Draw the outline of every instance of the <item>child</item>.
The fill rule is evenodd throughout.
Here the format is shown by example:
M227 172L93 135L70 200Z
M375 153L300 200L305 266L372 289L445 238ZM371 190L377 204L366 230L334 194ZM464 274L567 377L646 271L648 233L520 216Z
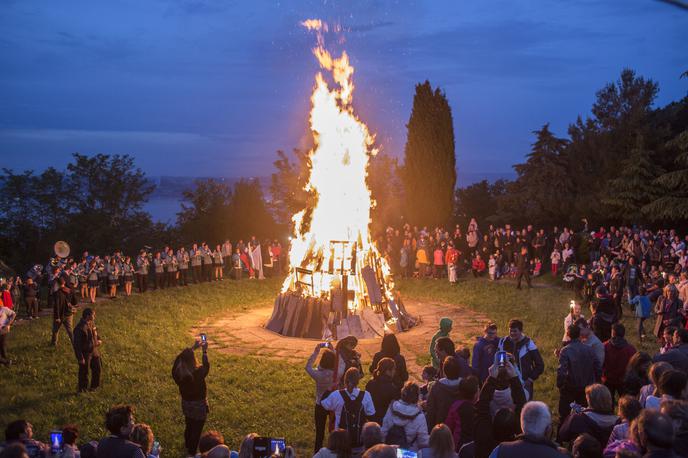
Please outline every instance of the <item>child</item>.
M509 270L509 275L511 278L515 278L517 274L517 269L515 265L516 264L512 262L510 265Z
M558 268L561 258L561 254L557 248L555 247L552 252L550 257L551 259L551 268L553 276L557 276Z
M491 281L497 280L496 279L496 270L497 266L496 265L496 261L494 255L490 255L489 260L489 277Z
M645 320L651 316L652 306L649 296L646 295L646 288L642 285L639 289L639 294L629 301L630 305L634 307L635 315L638 320L638 333L639 339L642 343L645 337L644 327L643 325Z
M540 275L542 267L542 263L540 259L535 257L534 264L533 276L536 277Z
M427 400L430 388L430 384L436 379L437 375L437 369L431 365L428 365L423 368L422 375L422 379L425 383L420 387L419 396L419 401L424 404Z

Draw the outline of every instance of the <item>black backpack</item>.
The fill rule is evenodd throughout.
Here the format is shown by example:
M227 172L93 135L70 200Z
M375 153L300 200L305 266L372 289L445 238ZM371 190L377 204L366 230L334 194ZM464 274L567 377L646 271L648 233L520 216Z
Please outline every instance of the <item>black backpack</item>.
M339 390L340 395L344 401L344 405L341 412L338 427L348 431L350 439L351 446L355 448L361 445L360 437L363 425L366 421L366 416L364 411L362 402L366 391L361 390L356 398L353 401L345 390Z

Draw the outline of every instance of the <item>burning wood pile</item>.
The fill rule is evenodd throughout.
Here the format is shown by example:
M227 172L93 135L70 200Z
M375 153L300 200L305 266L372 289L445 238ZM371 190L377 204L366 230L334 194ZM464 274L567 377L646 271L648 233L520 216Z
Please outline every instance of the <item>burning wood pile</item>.
M352 105L353 83L353 70L345 51L339 58L333 58L324 46L324 33L329 31L326 24L318 20L307 20L302 25L317 32L318 44L313 51L322 69L332 76L333 90L320 71L316 76L316 84L311 99L310 123L315 145L309 154L311 172L305 189L314 197L314 205L294 215L294 234L289 251L290 273L275 301L273 314L266 324L266 328L283 335L320 339L337 338L353 335L363 339L381 336L386 332L403 331L415 325L415 319L408 315L399 296L394 290L394 283L388 263L375 246L369 233L370 213L373 203L366 181L369 159L378 152L373 148L374 140L366 125L355 116Z

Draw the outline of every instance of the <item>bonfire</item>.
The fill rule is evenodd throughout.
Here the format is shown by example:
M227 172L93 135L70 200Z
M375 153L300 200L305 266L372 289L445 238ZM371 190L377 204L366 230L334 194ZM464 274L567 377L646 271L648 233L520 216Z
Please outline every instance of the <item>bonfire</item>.
M313 204L293 216L294 231L289 250L290 272L275 302L273 313L265 327L284 335L323 339L344 337L348 335L369 338L407 329L415 324L415 320L407 314L399 295L395 293L392 274L388 263L374 244L369 230L374 202L366 182L370 158L376 154L374 139L365 123L356 117L352 103L354 70L345 51L336 59L325 48L324 34L328 31L327 24L319 20L306 20L302 25L318 34L317 46L312 50L322 69L315 76L315 86L311 98L310 125L315 146L309 153L309 175L305 190L313 197ZM325 79L331 76L332 86Z

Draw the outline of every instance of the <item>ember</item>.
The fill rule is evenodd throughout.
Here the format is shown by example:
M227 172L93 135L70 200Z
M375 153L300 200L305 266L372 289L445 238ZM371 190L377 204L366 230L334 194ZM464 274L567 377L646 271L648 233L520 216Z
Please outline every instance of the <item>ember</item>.
M291 270L275 303L273 314L265 327L284 335L314 338L343 337L347 335L366 337L382 336L385 331L403 331L414 325L416 321L407 314L399 297L394 291L394 283L388 263L375 246L369 233L370 213L373 202L366 181L369 159L378 152L373 148L374 140L366 125L355 116L352 104L354 70L345 51L336 59L324 48L324 34L328 25L318 20L307 20L302 25L318 33L318 43L313 52L323 70L331 74L335 87L331 89L321 71L316 76L316 83L311 99L310 123L315 145L310 152L310 173L306 188L314 197L314 205L294 215L294 236L291 242L289 257Z

